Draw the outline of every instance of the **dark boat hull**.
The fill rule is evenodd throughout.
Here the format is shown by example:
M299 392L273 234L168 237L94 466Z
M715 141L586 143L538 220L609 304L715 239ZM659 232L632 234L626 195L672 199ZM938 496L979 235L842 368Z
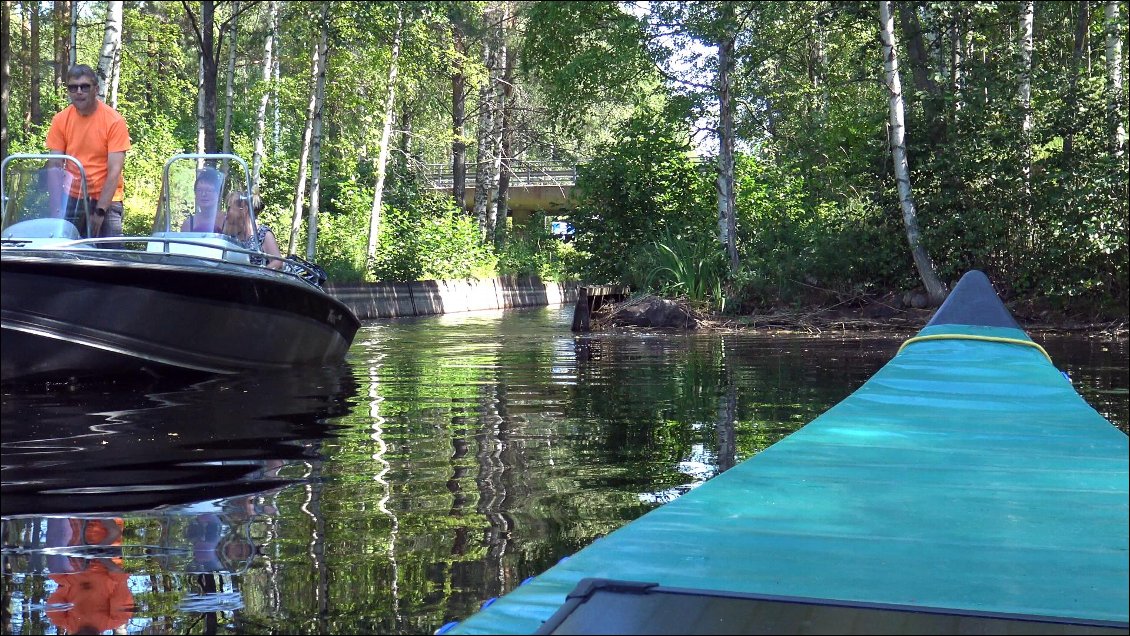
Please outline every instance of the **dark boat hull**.
M176 372L226 373L332 363L343 359L360 324L345 304L291 274L172 254L109 250L5 250L0 265L0 350L2 382L144 373L161 375Z

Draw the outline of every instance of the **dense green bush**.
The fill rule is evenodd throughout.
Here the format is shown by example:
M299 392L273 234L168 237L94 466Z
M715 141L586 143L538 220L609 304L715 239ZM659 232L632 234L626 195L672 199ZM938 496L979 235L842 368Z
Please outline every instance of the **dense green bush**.
M490 244L480 240L479 230L474 218L455 207L449 196L439 192L423 192L415 200L410 209L387 206L382 218L377 252L369 271L376 280L393 281L429 280L473 278L478 279L493 278L497 273L497 259Z
M579 166L576 188L578 203L572 214L576 246L580 254L577 273L584 280L595 283L636 281L641 274L636 257L656 241L676 239L694 241L713 235L715 224L713 176L690 156L691 149L686 129L659 113L641 111L632 117L616 142L602 146L587 164Z

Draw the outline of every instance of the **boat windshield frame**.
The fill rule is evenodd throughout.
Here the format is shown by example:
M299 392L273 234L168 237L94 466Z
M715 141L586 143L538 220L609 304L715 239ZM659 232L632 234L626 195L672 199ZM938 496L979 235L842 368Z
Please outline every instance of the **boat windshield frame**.
M168 237L172 233L188 231L221 234L220 220L225 216L229 197L236 193L246 201L253 235L259 231L252 198L250 171L245 161L236 155L227 153L182 153L170 157L163 166L161 191L151 233L156 237ZM213 182L196 189L196 182Z
M15 153L4 158L0 165L0 230L5 241L24 239L77 240L91 235L91 220L86 172L81 162L73 156L60 153ZM68 213L72 200L75 204Z

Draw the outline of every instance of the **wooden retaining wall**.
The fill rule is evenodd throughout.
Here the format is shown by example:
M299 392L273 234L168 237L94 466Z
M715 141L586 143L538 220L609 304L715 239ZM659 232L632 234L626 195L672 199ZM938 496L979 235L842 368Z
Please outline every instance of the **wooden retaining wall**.
M579 284L546 282L536 277L501 277L496 279L476 280L418 281L406 283L380 282L336 285L328 284L326 290L351 308L360 319L431 315L459 312L562 304L577 301Z

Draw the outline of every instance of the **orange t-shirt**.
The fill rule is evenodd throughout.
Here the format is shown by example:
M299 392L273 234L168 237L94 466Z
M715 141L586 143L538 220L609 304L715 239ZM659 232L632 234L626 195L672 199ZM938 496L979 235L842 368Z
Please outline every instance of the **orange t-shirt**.
M132 147L126 123L121 115L101 101L97 101L97 108L90 116L82 116L73 104L59 112L52 120L46 139L46 145L49 150L71 155L80 161L86 173L88 197L99 198L108 172L107 154L113 152L126 152ZM119 176L112 201L122 201L124 193L124 179ZM78 197L81 192L81 185L76 178L70 195ZM66 162L68 171L76 173L72 162Z
M101 633L108 630L113 630L123 625L133 616L134 598L129 588L129 575L125 572L108 570L104 564L95 561L85 571L69 574L51 574L50 578L59 585L46 601L48 605L47 618L55 625L66 633Z

